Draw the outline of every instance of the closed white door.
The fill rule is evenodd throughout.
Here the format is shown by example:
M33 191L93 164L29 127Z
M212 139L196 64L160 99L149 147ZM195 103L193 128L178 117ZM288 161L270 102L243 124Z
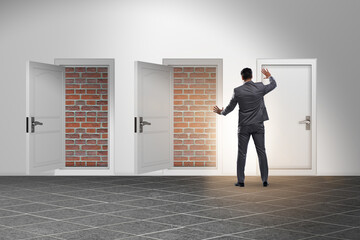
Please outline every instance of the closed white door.
M26 145L27 152L26 156L27 160L27 174L33 175L50 173L56 169L65 166L64 132L65 126L64 118L65 88L65 72L64 68L59 66L48 64L32 62L27 62L26 100L27 131L26 138L27 138Z
M279 175L304 175L316 173L316 91L315 60L311 60L270 59L265 60L258 60L258 78L265 84L269 83L269 79L263 79L263 75L259 71L263 68L267 68L275 79L278 87L264 97L269 116L269 120L265 122L265 143L270 174Z
M135 173L144 173L168 168L172 166L172 149L171 149L173 138L171 133L172 115L172 95L171 88L172 84L173 68L168 66L137 61L135 64Z

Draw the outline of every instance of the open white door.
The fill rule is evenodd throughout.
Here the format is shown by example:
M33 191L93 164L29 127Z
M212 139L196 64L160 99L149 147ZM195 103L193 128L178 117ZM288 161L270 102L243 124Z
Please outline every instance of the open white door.
M171 148L173 139L171 132L172 118L172 95L171 88L173 81L173 67L136 61L135 64L135 173L144 173L168 168L172 166L173 162L172 158L173 152Z
M26 91L26 114L27 118L26 135L26 150L27 174L34 175L40 175L49 173L58 168L65 166L64 132L65 126L64 118L65 108L65 71L64 67L48 64L32 62L27 62L27 68Z

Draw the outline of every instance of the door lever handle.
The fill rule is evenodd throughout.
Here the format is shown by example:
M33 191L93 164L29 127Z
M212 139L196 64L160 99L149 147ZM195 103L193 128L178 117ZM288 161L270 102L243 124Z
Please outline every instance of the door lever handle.
M143 131L143 127L147 125L151 125L151 123L146 121L143 121L143 117L141 117L139 118L140 122L139 132L142 133Z
M306 124L306 130L310 130L311 120L310 116L306 116L306 119L298 122L300 123L298 124Z
M139 123L143 126L147 125L151 125L151 123L146 121L143 121Z
M43 123L38 121L36 121L32 122L32 125L35 126L39 125L43 125Z
M299 124L308 124L312 123L308 120L302 120L304 121L299 121Z
M35 131L35 126L39 125L43 125L43 123L38 121L35 121L35 117L31 117L31 132L34 133Z

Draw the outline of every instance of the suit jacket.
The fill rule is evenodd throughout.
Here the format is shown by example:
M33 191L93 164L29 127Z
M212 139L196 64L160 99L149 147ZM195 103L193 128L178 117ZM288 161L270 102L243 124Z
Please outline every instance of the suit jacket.
M221 112L222 115L226 115L234 109L237 104L239 105L239 115L238 126L249 125L251 124L265 121L269 119L265 105L263 96L270 92L276 87L276 82L272 75L269 79L271 83L265 85L261 82L256 82L250 81L246 82L241 86L234 89L233 95L231 100L227 107Z

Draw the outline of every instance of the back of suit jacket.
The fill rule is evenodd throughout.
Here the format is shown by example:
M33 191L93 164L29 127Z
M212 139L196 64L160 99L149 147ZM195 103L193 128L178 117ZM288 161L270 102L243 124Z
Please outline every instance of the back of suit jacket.
M264 101L264 96L271 91L276 87L276 82L272 75L269 79L271 83L265 85L261 82L256 82L250 81L246 82L241 86L234 89L233 95L228 106L221 112L222 115L226 115L234 109L237 104L239 105L239 117L238 126L242 126L265 121L269 119Z

